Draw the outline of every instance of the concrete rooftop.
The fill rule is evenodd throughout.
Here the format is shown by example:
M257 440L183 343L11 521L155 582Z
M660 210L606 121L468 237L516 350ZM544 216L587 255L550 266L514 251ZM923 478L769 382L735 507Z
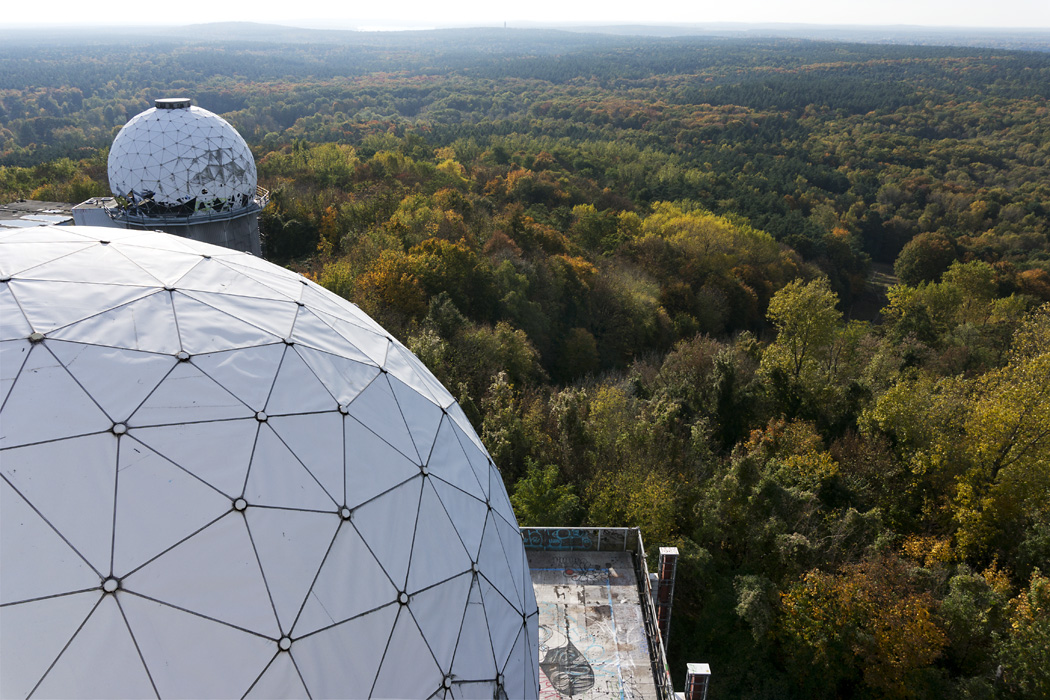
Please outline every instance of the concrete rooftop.
M655 681L632 553L627 551L545 551L530 550L527 554L540 614L539 622L540 700L629 698L640 700L657 700L659 696Z

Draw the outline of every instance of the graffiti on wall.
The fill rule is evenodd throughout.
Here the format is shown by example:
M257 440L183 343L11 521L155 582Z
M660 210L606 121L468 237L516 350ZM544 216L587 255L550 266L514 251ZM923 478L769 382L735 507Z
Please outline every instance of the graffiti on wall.
M629 528L534 528L524 527L521 531L526 549L534 549L552 551L622 551L638 549L635 542L638 537L637 531Z
M522 528L522 534L526 548L534 548L548 550L590 550L596 547L595 531L586 529L564 528Z

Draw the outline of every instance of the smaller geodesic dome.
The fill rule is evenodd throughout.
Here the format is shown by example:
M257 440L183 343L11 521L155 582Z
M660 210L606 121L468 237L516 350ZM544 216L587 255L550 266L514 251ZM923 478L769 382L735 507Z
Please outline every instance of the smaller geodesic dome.
M297 274L241 253L156 232L88 227L43 227L0 234L0 697L212 698L261 697L517 698L538 696L537 608L521 538L500 476L455 400L413 355L360 310Z
M150 216L188 216L198 212L227 213L250 209L257 192L257 174L254 158L243 138L228 122L212 112L193 106L184 98L167 98L155 100L156 106L133 117L118 133L111 147L108 162L110 187L113 194L126 199L135 214Z

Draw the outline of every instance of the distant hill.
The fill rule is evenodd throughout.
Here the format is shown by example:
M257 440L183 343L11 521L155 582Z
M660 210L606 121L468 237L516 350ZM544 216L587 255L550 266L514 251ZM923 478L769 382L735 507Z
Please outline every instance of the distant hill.
M450 40L465 48L511 40L508 44L520 48L525 41L536 47L557 45L559 49L615 45L618 38L680 38L684 37L741 38L787 38L879 44L989 48L1050 52L1050 29L998 29L893 25L879 26L737 23L679 24L597 24L517 23L509 27L444 27L406 30L402 27L387 29L380 23L371 23L369 32L346 28L331 29L252 22L216 22L176 26L140 26L24 28L6 38L5 43L17 45L38 45L56 42L79 44L133 43L170 40L203 42L261 42L273 44L323 44L421 48L430 45L447 47Z

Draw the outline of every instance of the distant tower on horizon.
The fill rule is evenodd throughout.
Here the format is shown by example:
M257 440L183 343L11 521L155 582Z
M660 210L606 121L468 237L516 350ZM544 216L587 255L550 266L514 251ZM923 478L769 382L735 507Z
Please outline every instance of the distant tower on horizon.
M258 216L269 194L258 187L255 161L245 141L229 123L214 113L192 105L189 98L163 98L155 100L155 107L138 114L123 127L114 139L108 161L110 187L115 198L94 198L74 207L74 220L77 225L104 225L143 230L159 230L195 240L261 255Z

